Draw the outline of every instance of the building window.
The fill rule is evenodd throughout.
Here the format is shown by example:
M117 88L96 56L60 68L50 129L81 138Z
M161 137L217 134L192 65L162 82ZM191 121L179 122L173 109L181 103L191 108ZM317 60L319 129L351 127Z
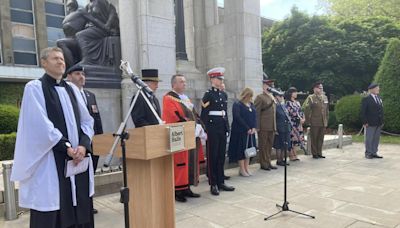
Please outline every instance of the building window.
M11 15L12 37L12 43L14 59L14 64L29 65L37 65L37 54L36 35L32 0L10 0Z
M48 45L49 47L56 46L56 42L57 40L65 37L63 32L62 25L62 21L64 20L65 14L65 7L64 0L46 0L45 5L46 19L47 29L48 41Z

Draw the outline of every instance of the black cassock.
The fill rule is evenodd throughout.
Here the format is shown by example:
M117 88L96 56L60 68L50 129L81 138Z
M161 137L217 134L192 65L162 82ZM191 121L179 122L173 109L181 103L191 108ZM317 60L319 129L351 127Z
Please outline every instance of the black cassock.
M57 84L55 79L46 74L40 80L42 83L42 87L45 99L47 114L49 119L62 134L62 139L53 148L59 182L60 200L60 210L47 212L42 212L31 209L30 224L30 228L59 228L80 227L85 228L94 227L93 216L93 207L91 198L89 196L89 172L87 171L75 176L76 193L77 201L77 207L73 206L71 183L70 178L66 178L64 175L65 160L70 159L66 152L67 148L65 144L68 140L67 128L60 100L57 92L54 86L61 86L65 88L70 98L73 108L77 125L80 126L80 119L78 105L76 98L72 89L65 81L61 80L60 84ZM90 138L83 133L82 129L78 127L79 133L79 145L85 146L88 154L91 151Z

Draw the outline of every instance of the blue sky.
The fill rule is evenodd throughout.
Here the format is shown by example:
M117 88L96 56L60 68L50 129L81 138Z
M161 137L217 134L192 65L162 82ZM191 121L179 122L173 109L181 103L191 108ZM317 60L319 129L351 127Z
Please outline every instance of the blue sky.
M320 12L320 10L318 10L318 0L260 0L261 8L261 16L277 20L280 20L286 17L290 14L290 9L295 5L302 11L304 11L312 15ZM223 0L218 0L219 5L223 5ZM230 0L226 0L224 1L228 1Z

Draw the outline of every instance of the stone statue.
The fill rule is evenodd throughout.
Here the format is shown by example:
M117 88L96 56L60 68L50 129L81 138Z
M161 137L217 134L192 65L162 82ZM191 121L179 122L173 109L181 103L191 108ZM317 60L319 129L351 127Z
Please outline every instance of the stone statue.
M119 64L119 59L115 58L119 56L114 54L115 51L112 42L119 42L119 19L115 7L106 0L91 0L84 9L78 9L78 4L76 0L68 0L66 6L67 10L67 14L63 22L63 30L66 37L57 41L57 46L63 49L67 68L79 62L84 65L114 66ZM118 37L112 41L112 37Z
M110 60L108 54L111 48L106 37L111 36L119 36L119 21L117 13L115 7L110 3L106 0L90 0L86 7L87 16L85 15L89 22L87 23L85 28L76 34L76 37L81 48L82 58L82 64L101 64L108 65L113 64Z

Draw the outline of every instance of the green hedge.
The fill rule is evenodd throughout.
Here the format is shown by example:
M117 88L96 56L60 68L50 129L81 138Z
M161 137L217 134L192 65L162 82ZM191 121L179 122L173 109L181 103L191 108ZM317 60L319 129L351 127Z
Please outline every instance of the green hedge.
M4 82L0 82L0 104L2 104L19 105L22 99L25 83L18 83Z
M18 120L19 114L19 110L17 107L10 105L4 105L0 104L0 134L6 134L17 131Z
M361 128L362 124L361 117L360 118L361 102L363 97L364 96L356 94L358 95L351 95L345 96L338 100L338 101L335 107L335 112L338 125L339 124L343 124L345 129L351 129L358 130Z
M333 129L337 129L338 127L338 125L335 112L334 111L330 111L329 113L328 128Z
M16 139L16 133L13 133L9 134L0 134L0 160L12 160L14 156L15 143Z
M384 129L390 132L395 133L400 133L400 107L399 103L400 91L400 39L391 39L387 47L385 55L381 63L378 71L375 77L375 82L379 83L380 89L380 94L383 100L384 114Z

